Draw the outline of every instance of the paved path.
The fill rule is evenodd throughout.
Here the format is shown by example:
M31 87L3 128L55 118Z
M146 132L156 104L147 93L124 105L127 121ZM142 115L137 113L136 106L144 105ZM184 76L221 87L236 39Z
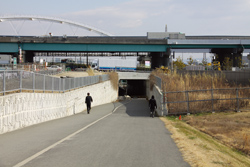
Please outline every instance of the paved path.
M183 159L180 152L171 138L170 133L165 127L163 122L158 118L149 118L148 102L144 99L135 99L130 101L126 101L121 103L108 104L92 108L91 113L87 114L85 112L68 117L36 125L12 132L0 135L0 167L18 166L33 167L125 167L183 167L189 166Z

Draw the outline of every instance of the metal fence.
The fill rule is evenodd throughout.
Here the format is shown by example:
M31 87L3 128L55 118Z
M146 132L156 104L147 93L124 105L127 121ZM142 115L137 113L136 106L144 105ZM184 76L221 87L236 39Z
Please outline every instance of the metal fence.
M26 64L16 64L18 65L10 64L0 64L0 70L18 70L33 71L42 71L46 70L46 69L45 65L37 64L31 63L33 64L28 63Z
M9 92L16 92L29 91L33 92L37 91L48 92L46 91L53 92L63 92L89 85L95 84L100 82L109 80L109 75L87 76L89 77L67 78L58 78L50 76L37 73L30 72L24 71L16 71L12 70L10 71L0 71L0 95L4 95Z
M173 114L177 114L198 113L205 112L228 111L237 111L250 110L250 86L245 88L228 88L214 89L192 90L181 91L167 92L162 92L163 96L163 104L168 110L169 115ZM163 83L160 77L155 76L155 83L161 90Z
M246 88L238 88L216 89L194 90L185 91L167 92L163 92L164 100L164 105L166 105L168 109L168 114L173 114L196 113L206 112L225 111L241 111L250 109L250 87Z
M16 65L10 64L0 64L0 71L12 71L10 70L19 71L21 70L26 71L33 72L41 74L50 75L54 75L60 73L62 73L63 72L65 68L65 64L60 64L60 65L62 68L62 70L58 70L54 69L52 70L48 70L46 66L45 65L35 64L20 64Z

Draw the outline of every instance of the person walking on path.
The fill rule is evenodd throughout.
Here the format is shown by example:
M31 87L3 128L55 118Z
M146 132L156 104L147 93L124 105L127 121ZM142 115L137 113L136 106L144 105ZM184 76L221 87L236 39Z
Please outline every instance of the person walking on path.
M155 109L157 109L156 99L155 101L153 94L150 100L149 99L149 103L150 113L153 118L155 114Z
M87 95L85 99L85 102L87 106L87 113L89 114L91 107L91 102L93 102L93 100L91 96L90 97L90 93L87 93Z

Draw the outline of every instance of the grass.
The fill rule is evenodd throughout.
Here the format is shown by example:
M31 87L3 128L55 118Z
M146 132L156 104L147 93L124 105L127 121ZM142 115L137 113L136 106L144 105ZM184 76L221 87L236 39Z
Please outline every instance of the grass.
M172 138L173 138L183 154L184 159L192 166L205 167L205 166L209 167L214 166L250 166L250 158L244 155L239 151L224 145L221 142L207 134L187 124L183 121L177 119L173 119L173 117L168 117L166 118L159 118L165 122L166 127L170 130L172 134Z
M87 68L86 72L87 72L89 76L95 76L94 70L91 68Z
M108 73L108 74L110 78L111 84L114 90L117 90L118 88L118 73L117 73L113 71L109 72Z
M250 119L250 112L237 113L233 112L228 112L230 113L224 113L206 114L198 116L187 116L182 119L186 122L186 123L211 136L219 140L223 143L245 154L250 155L250 123L249 125Z

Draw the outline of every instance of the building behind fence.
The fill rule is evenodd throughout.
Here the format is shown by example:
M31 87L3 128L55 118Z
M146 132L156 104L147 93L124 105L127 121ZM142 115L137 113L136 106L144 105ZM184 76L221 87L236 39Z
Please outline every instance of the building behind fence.
M45 91L54 92L63 92L89 85L95 84L100 82L109 80L109 75L101 75L84 77L72 78L58 78L42 74L24 71L16 71L13 70L9 71L0 71L0 93L1 95L5 95L6 93L16 91L20 92L25 91L31 91L33 92L38 91L47 92Z

